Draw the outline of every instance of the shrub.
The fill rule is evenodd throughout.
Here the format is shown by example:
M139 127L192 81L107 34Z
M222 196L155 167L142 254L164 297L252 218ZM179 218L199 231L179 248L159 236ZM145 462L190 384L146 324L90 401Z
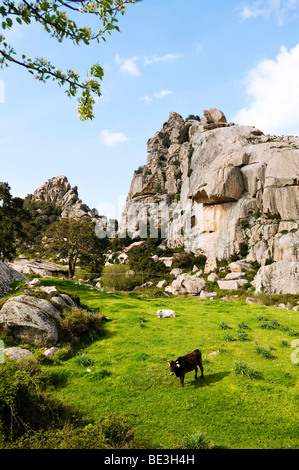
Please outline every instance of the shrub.
M229 327L229 326L226 322L222 321L219 326L220 328L220 329L224 330L231 329L231 327Z
M29 430L34 431L59 423L60 419L64 418L66 413L68 413L67 408L62 406L59 402L50 401L43 393L43 381L41 377L39 366L33 361L24 360L17 363L7 363L0 366L0 435L4 441L18 438Z
M233 341L234 339L232 335L228 333L227 332L224 336L224 339L227 341Z
M75 360L76 364L84 367L88 367L92 365L93 365L93 363L92 359L88 357L85 353L79 353L75 358Z
M241 329L250 329L246 323L242 321L242 322L238 324L238 327Z
M273 356L270 351L263 347L260 346L256 348L256 350L257 354L258 354L263 357L269 359L273 358Z
M242 342L246 340L248 337L247 333L243 330L241 329L237 331L236 335L238 340L242 341Z
M62 320L61 320L59 325L60 329L60 334L61 340L66 341L77 341L89 335L90 329L98 333L102 332L103 330L102 320L101 320L100 316L77 307L72 307L71 309L64 311Z
M182 446L183 449L207 449L211 447L211 445L205 433L204 433L199 430L195 430L186 436L183 441Z
M235 362L232 369L235 374L241 374L251 379L257 378L258 377L258 373L254 370L246 363L242 361L235 361Z
M189 124L185 124L182 128L179 133L179 135L178 139L180 144L182 144L189 141L189 129L191 126L190 122Z

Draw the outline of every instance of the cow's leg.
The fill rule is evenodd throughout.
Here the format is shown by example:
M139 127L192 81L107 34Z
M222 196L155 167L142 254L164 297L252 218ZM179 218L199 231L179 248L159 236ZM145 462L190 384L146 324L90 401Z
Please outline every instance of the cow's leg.
M203 367L202 361L202 357L200 357L199 364L199 365L201 372L201 378L205 377L204 376Z
M180 377L180 381L181 387L184 387L184 375Z
M197 378L198 367L196 365L195 370L195 381Z

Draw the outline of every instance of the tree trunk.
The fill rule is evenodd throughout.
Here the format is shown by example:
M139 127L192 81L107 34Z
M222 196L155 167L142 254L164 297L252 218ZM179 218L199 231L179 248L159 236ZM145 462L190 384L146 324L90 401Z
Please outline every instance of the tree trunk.
M69 262L68 273L69 280L70 279L72 279L75 273L75 266L73 266L71 262Z

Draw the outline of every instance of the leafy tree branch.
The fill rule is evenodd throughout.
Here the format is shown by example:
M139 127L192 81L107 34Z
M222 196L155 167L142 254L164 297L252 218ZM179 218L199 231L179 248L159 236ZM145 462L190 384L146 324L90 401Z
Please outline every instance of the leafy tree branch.
M102 67L97 63L93 64L89 70L87 80L81 82L79 74L70 69L64 72L57 68L50 61L43 58L28 59L25 54L18 55L14 48L5 41L5 30L13 29L14 23L30 25L33 20L41 24L47 33L59 42L69 38L75 46L83 43L88 46L92 41L106 40L106 35L111 34L113 30L119 31L117 15L125 15L127 4L133 4L140 0L100 0L96 1L82 0L69 0L65 1L59 0L37 0L33 2L24 0L20 3L8 0L4 0L0 8L0 17L2 21L0 25L0 30L4 31L0 35L0 69L13 64L26 68L38 81L45 82L50 79L56 81L58 85L68 87L65 91L69 97L74 97L80 89L81 95L78 99L78 115L81 120L94 119L93 109L95 102L95 97L101 97L100 83L104 74ZM86 26L80 28L77 23L81 16L85 18L91 15L98 18L101 28L95 31Z

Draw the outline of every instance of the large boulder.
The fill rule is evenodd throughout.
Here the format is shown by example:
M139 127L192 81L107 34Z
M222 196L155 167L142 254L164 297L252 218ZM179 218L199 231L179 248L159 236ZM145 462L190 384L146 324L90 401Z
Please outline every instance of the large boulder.
M24 280L28 280L23 274L6 265L6 264L1 261L0 262L0 297L4 296L9 292L11 283L15 281Z
M15 335L22 338L31 343L45 345L49 347L55 345L58 340L58 330L56 321L60 320L60 315L58 311L49 301L22 294L21 296L12 297L7 300L0 311L0 325L6 327Z
M256 292L264 292L270 294L299 294L299 262L280 261L260 268L252 284L255 286Z
M171 285L166 287L165 290L173 294L174 295L183 294L183 293L199 295L203 291L207 290L208 286L205 280L194 275L186 274L186 273L180 275L173 281Z

